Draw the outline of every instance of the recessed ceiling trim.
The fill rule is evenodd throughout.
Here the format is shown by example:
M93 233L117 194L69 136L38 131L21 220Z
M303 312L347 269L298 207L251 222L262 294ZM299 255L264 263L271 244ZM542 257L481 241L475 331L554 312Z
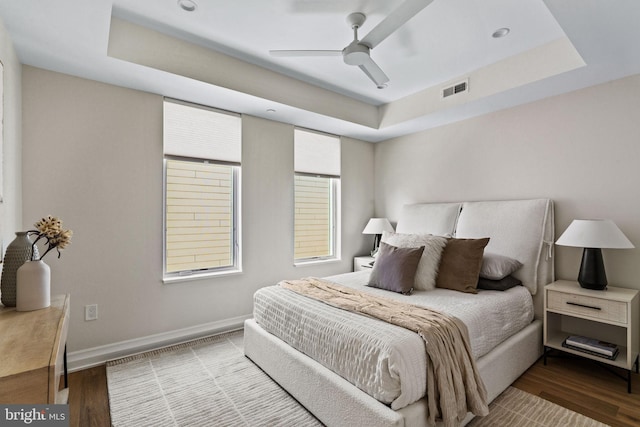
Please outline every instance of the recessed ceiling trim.
M170 36L112 16L109 38L108 56L225 88L326 116L335 118L374 129L378 127L378 107L354 99L275 72Z
M437 111L451 108L486 97L585 66L585 62L567 37L564 37L490 65L473 71L466 76L460 76L452 79L442 85L432 87L381 107L381 129L392 126L431 114ZM473 84L473 91L464 92L462 96L453 96L442 99L442 88L455 85L468 78Z

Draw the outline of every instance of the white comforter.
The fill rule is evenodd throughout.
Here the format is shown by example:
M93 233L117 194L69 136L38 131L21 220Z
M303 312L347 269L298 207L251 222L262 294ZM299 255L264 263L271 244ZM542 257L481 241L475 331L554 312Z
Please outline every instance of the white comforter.
M415 333L379 320L338 309L275 285L258 290L254 297L254 317L261 327L322 364L378 400L391 405L391 409L399 409L412 403L424 396L426 389L426 358L423 340ZM369 270L324 278L334 282L366 292L443 311L457 317L467 325L472 351L476 359L487 353L497 345L532 322L534 315L531 294L523 287L519 286L504 292L492 291L480 291L476 295L441 289L414 292L410 297L365 286L368 280Z

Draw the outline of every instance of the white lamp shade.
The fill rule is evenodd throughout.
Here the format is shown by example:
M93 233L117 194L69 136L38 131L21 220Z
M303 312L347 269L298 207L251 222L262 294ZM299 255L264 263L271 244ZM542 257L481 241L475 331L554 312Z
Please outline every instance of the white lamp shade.
M588 248L630 249L635 247L616 225L613 221L605 219L597 219L595 220L574 220L556 242L557 245L566 246Z
M381 234L385 231L392 232L395 231L387 218L371 218L362 233L363 234Z

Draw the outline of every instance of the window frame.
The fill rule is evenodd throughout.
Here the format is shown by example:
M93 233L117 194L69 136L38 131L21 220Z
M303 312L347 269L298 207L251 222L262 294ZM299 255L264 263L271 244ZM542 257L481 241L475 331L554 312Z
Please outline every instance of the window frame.
M338 213L339 205L340 177L295 172L294 177L299 176L303 176L329 179L329 228L329 244L330 254L325 256L316 256L295 258L295 245L296 241L295 228L295 214L294 217L294 264L302 264L323 261L336 260L340 259L339 248L338 241L339 229L338 225L339 221L339 217ZM296 203L294 195L294 208Z
M330 179L330 195L329 200L330 208L329 242L331 254L326 256L316 256L296 258L295 253L296 246L295 217L294 211L293 241L294 265L302 265L322 262L337 261L341 260L341 176L337 175L308 172L297 172L294 164L294 210L296 203L295 192L296 188L295 177L302 176L325 178ZM340 136L301 127L295 127L296 131L306 132L337 139L340 148L342 143Z
M168 283L178 281L192 280L214 276L238 273L242 272L241 252L240 248L241 240L241 229L240 225L241 217L241 197L240 193L241 189L241 165L237 163L189 157L170 155L165 154L163 157L163 263L163 282ZM167 164L167 160L175 160L188 162L192 162L198 164L210 164L223 165L232 167L232 213L231 218L232 224L231 251L232 261L231 265L220 267L214 267L202 269L188 270L182 270L174 272L167 272Z

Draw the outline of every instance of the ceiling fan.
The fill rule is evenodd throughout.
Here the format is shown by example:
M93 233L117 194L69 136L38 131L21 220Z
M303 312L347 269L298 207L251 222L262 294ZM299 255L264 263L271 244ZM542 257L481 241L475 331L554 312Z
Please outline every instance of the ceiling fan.
M366 20L366 15L359 12L349 14L347 20L354 32L354 40L342 50L270 50L271 56L286 57L315 56L337 56L342 55L344 62L349 65L356 65L374 82L379 89L385 88L389 79L383 71L373 60L369 52L433 1L434 0L406 0L366 35L362 40L358 40L358 30Z

